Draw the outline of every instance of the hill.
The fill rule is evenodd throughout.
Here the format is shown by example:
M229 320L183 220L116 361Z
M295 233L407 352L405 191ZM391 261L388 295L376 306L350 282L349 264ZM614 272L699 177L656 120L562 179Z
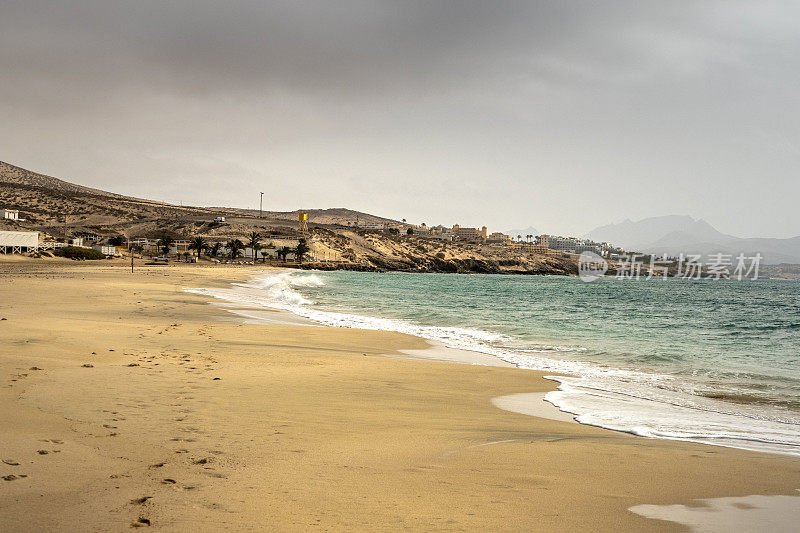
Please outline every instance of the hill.
M0 183L28 186L52 190L66 193L87 194L97 196L124 198L123 196L108 192L79 185L72 183L50 176L30 171L2 161L0 161Z
M738 255L740 253L750 256L761 253L766 264L791 263L800 263L800 236L788 239L764 238L741 238L719 232L706 221L688 216L672 216L649 217L635 222L628 219L618 224L613 224L599 227L588 233L585 237L600 241L610 242L627 250L661 254L665 253L675 256L681 253L697 253L705 255L718 253Z
M262 245L275 248L296 245L300 238L308 238L312 256L333 262L314 264L319 268L375 269L420 272L472 272L573 274L578 271L574 259L533 254L525 250L512 250L465 242L449 243L404 234L407 225L388 218L344 208L303 209L308 215L309 235L298 232L298 210L279 212L222 207L179 206L124 196L79 185L3 163L0 169L0 207L19 210L25 222L0 221L0 229L23 229L39 231L48 239L66 239L80 232L94 233L104 239L116 236L156 239L168 236L179 241L202 237L210 243L239 239L246 242L253 232L259 233ZM382 228L385 223L398 230L394 233L366 229L362 226ZM224 222L215 221L216 217L226 217Z

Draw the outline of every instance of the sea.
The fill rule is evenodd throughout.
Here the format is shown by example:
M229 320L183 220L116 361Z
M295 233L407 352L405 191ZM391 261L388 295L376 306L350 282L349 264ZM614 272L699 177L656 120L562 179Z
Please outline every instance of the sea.
M559 387L544 398L562 410L573 414L578 422L647 437L689 441L773 453L800 455L800 281L683 279L668 278L636 279L599 278L589 284L576 277L461 274L275 271L256 274L251 280L226 288L186 289L230 302L285 310L327 326L397 331L412 334L453 347L492 355L519 367L544 371Z

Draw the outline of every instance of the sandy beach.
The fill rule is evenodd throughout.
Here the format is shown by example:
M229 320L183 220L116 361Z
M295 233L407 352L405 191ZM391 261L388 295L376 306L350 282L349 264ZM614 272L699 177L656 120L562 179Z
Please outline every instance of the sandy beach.
M133 274L124 262L37 261L11 258L0 262L0 531L116 531L139 526L171 531L376 530L679 531L685 529L674 522L646 518L627 509L642 505L691 505L694 499L774 495L797 496L800 485L800 459L689 443L651 439L500 409L495 398L553 390L556 384L534 371L480 364L460 364L433 350L427 341L398 333L322 327L292 322L277 311L231 313L206 297L185 292L184 287L223 286L254 274L255 268L198 265L138 266Z

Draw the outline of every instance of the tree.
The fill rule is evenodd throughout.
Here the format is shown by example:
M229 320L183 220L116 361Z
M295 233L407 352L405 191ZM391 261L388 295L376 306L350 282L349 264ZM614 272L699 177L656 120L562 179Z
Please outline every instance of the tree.
M125 237L119 235L111 237L108 241L110 245L117 246L122 246L125 242L126 241Z
M279 249L276 251L276 255L284 261L282 262L286 262L288 254L293 252L291 248L287 246L283 246L283 247Z
M169 235L164 235L158 242L157 244L162 250L164 254L168 254L172 245L174 244L174 239L168 236Z
M409 235L413 235L414 233L414 232L412 228L408 228L406 232L408 236Z
M521 235L517 235L517 240L520 241L522 240L522 236Z
M215 242L210 248L209 250L212 257L217 257L219 254L222 247L222 243L220 242Z
M193 239L189 247L191 249L196 250L196 252L198 259L202 252L207 249L208 246L207 243L203 237L198 236Z
M241 253L243 248L245 247L241 240L237 239L234 239L227 242L226 245L230 253L232 259L236 259Z
M296 248L295 249L295 255L298 263L302 264L303 256L308 253L310 249L305 239L300 239Z
M261 238L260 232L252 231L249 236L248 246L252 248L253 252L253 259L255 263L257 250L261 248L259 241Z

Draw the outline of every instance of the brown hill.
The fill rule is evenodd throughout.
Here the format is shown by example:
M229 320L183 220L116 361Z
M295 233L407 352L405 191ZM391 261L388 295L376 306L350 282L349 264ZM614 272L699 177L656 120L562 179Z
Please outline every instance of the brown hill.
M260 243L271 249L296 245L299 238L305 237L311 249L311 255L324 262L313 265L318 268L380 269L419 272L487 272L564 274L577 272L574 259L533 254L527 250L488 246L480 243L445 242L404 234L406 225L391 219L344 208L307 209L310 234L301 234L297 227L299 210L279 212L232 208L179 206L124 196L79 185L0 162L0 208L17 209L25 220L20 222L0 220L0 228L36 230L46 239L66 239L80 232L96 233L103 239L121 235L129 239L170 237L181 240L203 237L210 243L239 239L246 242L254 231L261 236ZM383 228L384 223L397 228L392 234L363 227ZM226 217L223 223L214 220L221 216Z
M93 188L83 186L72 183L50 176L38 173L4 162L0 161L0 182L9 184L30 186L54 190L62 192L124 198L123 196Z

